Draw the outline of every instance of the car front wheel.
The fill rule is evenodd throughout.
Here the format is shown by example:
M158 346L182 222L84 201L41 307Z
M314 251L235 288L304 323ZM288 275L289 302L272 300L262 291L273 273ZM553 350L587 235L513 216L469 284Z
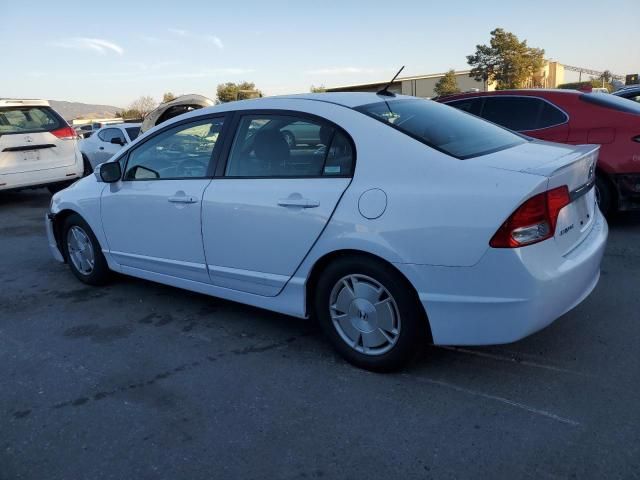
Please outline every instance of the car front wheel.
M608 180L598 175L596 178L596 197L599 207L601 211L605 216L611 213L615 202L613 195L613 190L610 185Z
M347 361L361 368L376 371L391 371L401 367L411 360L427 338L428 327L426 318L411 286L393 267L373 259L359 258L339 259L327 267L318 281L315 298L315 313L326 335L337 350Z
M86 222L78 214L73 214L66 219L63 229L62 243L65 256L72 272L78 279L87 284L94 285L101 285L107 282L109 275L109 269L99 244L95 236Z

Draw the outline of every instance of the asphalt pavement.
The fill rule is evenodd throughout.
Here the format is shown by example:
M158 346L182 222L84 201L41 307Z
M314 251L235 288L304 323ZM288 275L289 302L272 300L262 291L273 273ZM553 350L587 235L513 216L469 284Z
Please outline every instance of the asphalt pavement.
M640 215L621 215L610 222L610 236L599 285L587 300L544 330L518 343L486 348L441 348L425 346L418 360L398 374L372 374L345 364L331 349L314 323L120 275L105 287L87 287L75 279L66 266L55 262L49 254L42 220L51 196L44 190L0 194L0 479L258 479L561 478L640 478Z

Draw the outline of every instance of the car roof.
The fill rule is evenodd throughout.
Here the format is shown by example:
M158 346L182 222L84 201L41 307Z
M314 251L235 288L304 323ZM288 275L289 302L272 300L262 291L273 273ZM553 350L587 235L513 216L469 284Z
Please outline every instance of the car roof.
M436 100L443 102L446 102L452 100L485 96L507 95L515 96L513 95L532 96L543 96L550 94L581 95L585 93L577 90L567 89L512 89L508 90L498 90L487 92L468 92L440 97Z
M0 98L0 107L5 107L28 106L51 106L47 100L39 99L22 99L4 98Z

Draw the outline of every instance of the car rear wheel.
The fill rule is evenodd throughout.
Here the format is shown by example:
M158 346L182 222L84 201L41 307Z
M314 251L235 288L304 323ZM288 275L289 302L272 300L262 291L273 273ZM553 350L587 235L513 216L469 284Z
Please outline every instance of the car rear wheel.
M95 236L86 222L78 214L73 214L66 219L63 228L62 244L66 260L73 274L81 281L87 284L94 285L101 285L107 282L109 278L109 269L99 244Z
M425 316L412 288L404 278L390 266L369 258L357 257L338 260L327 267L318 280L315 296L315 313L324 332L338 352L348 361L358 367L374 371L391 371L400 368L412 359L421 346L426 342L428 329Z

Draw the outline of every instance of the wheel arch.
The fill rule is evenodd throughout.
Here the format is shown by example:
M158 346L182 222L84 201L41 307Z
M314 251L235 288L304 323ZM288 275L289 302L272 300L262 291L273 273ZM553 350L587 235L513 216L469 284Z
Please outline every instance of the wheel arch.
M62 254L66 264L67 260L62 243L63 239L63 230L65 222L69 217L75 214L82 218L92 230L94 235L101 247L100 239L94 230L94 228L80 212L71 208L65 208L54 214L52 218L54 235L58 248Z
M431 344L433 341L429 319L423 304L420 302L418 293L413 285L406 276L392 263L378 255L361 250L353 249L342 249L329 252L318 258L311 268L308 277L305 287L305 308L307 315L311 315L313 311L313 294L321 274L328 265L342 258L350 258L357 257L369 259L383 264L389 267L399 275L404 281L407 288L409 288L416 302L416 306L423 317L424 323L426 330L428 340Z

